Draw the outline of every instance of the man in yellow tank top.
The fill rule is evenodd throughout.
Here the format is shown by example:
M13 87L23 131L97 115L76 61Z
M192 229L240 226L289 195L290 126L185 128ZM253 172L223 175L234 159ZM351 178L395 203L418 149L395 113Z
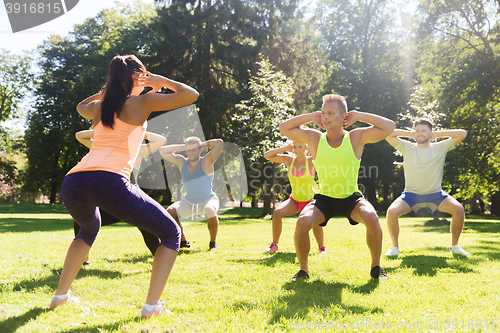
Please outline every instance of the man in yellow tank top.
M344 97L337 95L328 94L323 97L322 110L307 114L299 115L280 124L280 131L286 136L295 142L307 143L314 160L314 164L320 181L320 191L300 214L296 226L294 237L295 246L300 268L298 272L292 277L292 281L309 278L308 254L310 250L309 231L314 227L318 225L324 226L332 216L345 216L351 224L363 223L366 228L366 237L371 256L371 277L375 279L388 279L386 273L380 266L380 260L382 249L382 229L375 209L362 195L358 190L357 181L358 173L361 157L365 144L378 142L386 138L395 129L395 123L389 119L373 114L357 111L348 111ZM358 121L366 123L372 126L357 128L349 132L345 131L343 126L349 127ZM312 121L327 132L300 127Z

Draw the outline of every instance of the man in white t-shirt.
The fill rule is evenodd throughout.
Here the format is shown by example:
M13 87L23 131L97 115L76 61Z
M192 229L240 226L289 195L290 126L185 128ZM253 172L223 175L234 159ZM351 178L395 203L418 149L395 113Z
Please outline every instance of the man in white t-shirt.
M455 199L442 190L441 186L445 159L447 152L455 148L465 139L467 132L461 129L437 131L432 131L433 123L426 119L419 119L415 121L413 131L396 129L385 139L403 155L404 160L405 190L388 208L386 219L393 246L384 254L388 256L397 256L400 252L398 239L400 230L398 218L405 214L422 209L428 209L433 215L438 211L450 214L452 218L450 228L452 239L450 250L455 254L470 255L457 244L464 225L465 215L463 206ZM448 137L448 139L438 142L432 143L433 138ZM402 140L400 136L414 139L417 143L412 143L406 140Z

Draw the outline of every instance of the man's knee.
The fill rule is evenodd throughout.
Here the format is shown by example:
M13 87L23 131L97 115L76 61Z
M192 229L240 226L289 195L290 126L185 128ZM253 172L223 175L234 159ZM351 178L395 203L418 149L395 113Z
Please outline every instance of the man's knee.
M390 206L387 210L387 217L399 217L399 215L396 208L392 206Z
M400 211L395 205L392 205L388 208L387 213L387 217L390 218L398 218L402 215L403 215Z
M299 217L296 223L296 230L295 228L296 233L302 234L303 233L308 233L309 231L312 227L311 223L310 218L302 216L299 216Z
M456 216L460 217L464 216L465 212L464 208L461 204L457 202L458 203L454 205L450 213L452 216Z
M363 222L367 228L374 228L381 229L379 218L376 212L374 211L367 211L360 214L363 221Z
M205 209L205 213L207 217L207 218L211 219L209 218L216 218L217 216L217 212L214 207L206 207Z

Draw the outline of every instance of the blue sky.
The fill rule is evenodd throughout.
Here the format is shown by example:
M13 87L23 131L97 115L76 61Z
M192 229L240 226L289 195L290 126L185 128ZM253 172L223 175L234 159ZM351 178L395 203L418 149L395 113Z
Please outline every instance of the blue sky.
M44 24L21 32L13 33L12 32L6 10L2 0L0 3L0 49L5 49L17 54L22 54L23 50L31 50L35 48L40 44L48 37L52 34L67 35L73 28L75 24L81 23L87 18L96 16L102 9L115 7L116 3L114 0L79 0L78 4L64 15ZM120 3L131 3L136 2L136 0L121 0ZM153 4L155 0L142 0L142 3Z

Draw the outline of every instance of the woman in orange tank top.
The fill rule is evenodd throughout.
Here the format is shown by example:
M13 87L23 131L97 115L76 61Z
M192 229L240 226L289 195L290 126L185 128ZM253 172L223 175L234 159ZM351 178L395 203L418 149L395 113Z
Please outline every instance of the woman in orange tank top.
M55 307L65 304L70 298L69 289L90 249L101 225L99 207L116 217L128 223L146 230L160 238L161 242L155 254L149 289L141 315L147 317L168 312L159 300L176 258L180 241L180 231L176 223L163 207L137 187L130 184L130 175L147 127L147 119L151 112L171 110L193 103L199 95L196 90L186 85L146 71L144 65L133 55L114 57L109 66L107 81L101 92L87 98L78 104L77 110L85 119L92 119L94 131L94 140L89 153L65 177L61 191L61 195L66 208L80 227L80 231L69 248L55 295L50 303L50 307ZM163 87L175 92L170 94L156 94ZM146 94L140 95L145 87L153 88Z

